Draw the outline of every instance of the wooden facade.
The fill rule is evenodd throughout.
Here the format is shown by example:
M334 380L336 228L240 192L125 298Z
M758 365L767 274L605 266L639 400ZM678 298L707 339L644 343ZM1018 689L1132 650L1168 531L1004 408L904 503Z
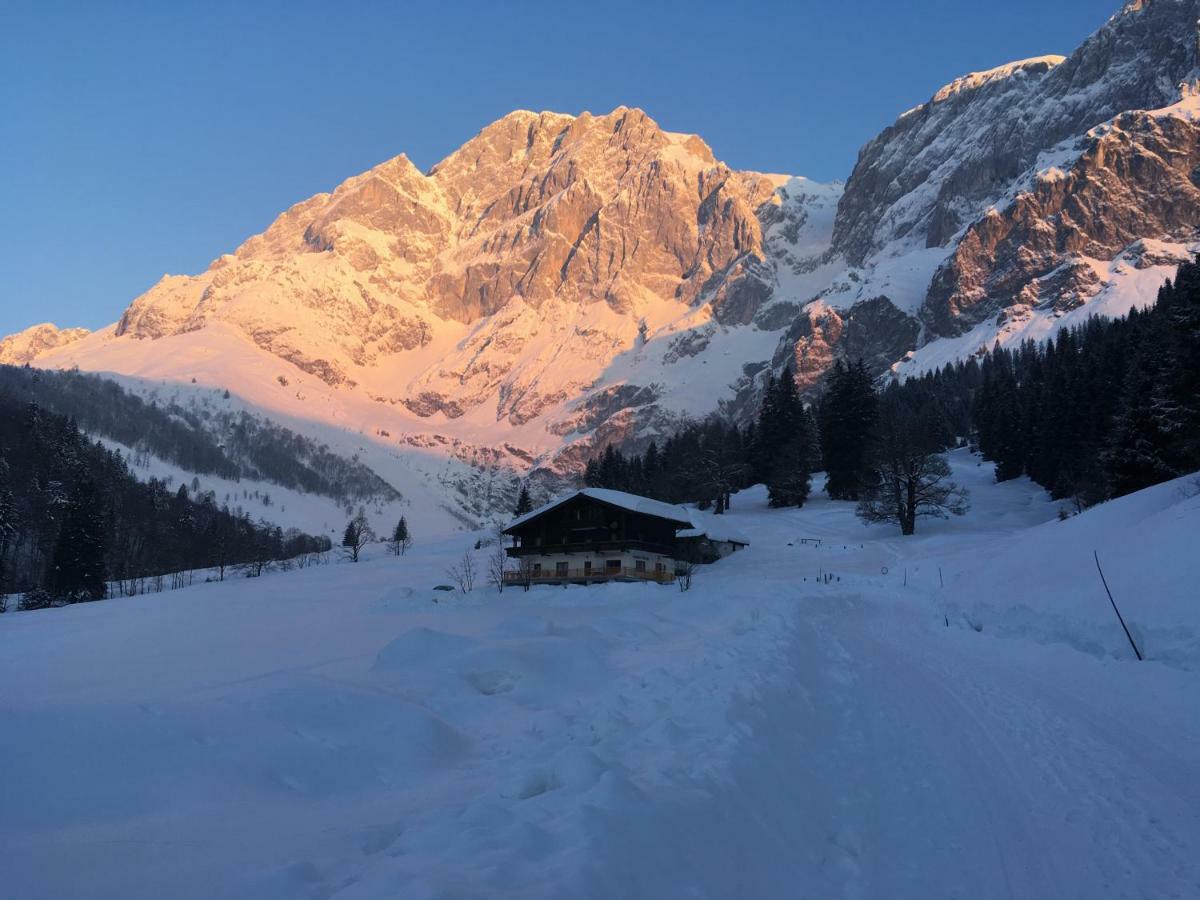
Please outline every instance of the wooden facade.
M507 555L519 561L519 569L505 576L512 583L553 583L621 580L673 583L680 561L709 562L719 557L707 540L676 535L695 529L687 510L629 495L616 495L634 502L641 501L653 511L641 511L626 503L610 502L582 491L555 505L518 520L503 531L513 539Z

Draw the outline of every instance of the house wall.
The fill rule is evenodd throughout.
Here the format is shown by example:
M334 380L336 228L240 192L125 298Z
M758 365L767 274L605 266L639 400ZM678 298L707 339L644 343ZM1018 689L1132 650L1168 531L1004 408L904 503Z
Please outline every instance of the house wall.
M642 551L612 551L603 553L583 552L537 554L521 557L531 563L541 563L543 574L554 574L558 562L566 562L570 575L574 577L585 568L585 561L591 561L593 574L600 575L604 572L607 560L619 560L622 568L635 569L638 560L645 561L647 571L653 573L657 563L661 562L668 573L674 573L675 560L668 556Z

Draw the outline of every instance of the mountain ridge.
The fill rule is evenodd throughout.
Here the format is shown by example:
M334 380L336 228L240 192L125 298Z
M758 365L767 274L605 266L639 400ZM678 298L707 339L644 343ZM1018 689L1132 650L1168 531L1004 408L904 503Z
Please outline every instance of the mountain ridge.
M667 132L642 110L623 106L602 115L517 110L492 123L423 173L402 153L293 206L197 276L168 276L131 303L117 324L92 334L41 333L7 338L0 359L230 387L266 410L327 423L351 421L363 434L402 447L447 447L516 472L534 468L566 478L603 442L643 444L687 416L750 414L765 372L792 365L802 389L811 391L834 358L862 355L877 373L905 375L970 354L991 343L1037 338L1093 314L1118 315L1153 300L1153 288L1200 244L1196 107L1198 0L1151 0L1126 6L1069 56L1042 56L960 76L866 143L846 184L733 170L699 136Z

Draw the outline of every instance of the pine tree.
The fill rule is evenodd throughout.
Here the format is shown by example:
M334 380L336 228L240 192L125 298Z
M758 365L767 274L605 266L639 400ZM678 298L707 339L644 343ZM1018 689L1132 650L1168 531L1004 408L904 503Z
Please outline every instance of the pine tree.
M839 359L826 376L825 393L818 408L818 423L820 434L822 463L827 476L826 491L831 499L856 500L869 475L866 452L877 415L877 401L871 377L862 359L847 366Z
M772 384L770 394L765 398L757 435L763 448L761 465L765 466L770 506L801 506L808 499L813 465L818 453L815 422L800 400L791 370L788 366L777 381Z
M70 494L56 545L49 574L49 582L55 597L70 602L90 601L103 599L106 593L105 550L105 523L96 486L91 480L82 480Z
M1165 368L1158 348L1148 341L1139 351L1131 368L1103 460L1112 494L1118 496L1168 480L1182 474L1172 463L1170 421L1178 415L1178 410L1171 404L1163 402L1162 382L1171 375Z
M0 594L4 594L6 587L7 559L9 550L16 540L18 523L18 515L14 497L8 486L9 468L6 461L0 456Z
M518 517L530 512L533 508L531 499L527 485L522 484L520 488L518 500L513 514Z
M375 535L368 522L364 510L360 509L356 515L347 525L343 535L342 545L344 556L353 562L358 562L361 552L367 544L375 540Z
M393 532L390 543L394 555L403 555L412 544L412 539L407 524L406 519L403 515L398 522Z
M818 450L813 419L809 411L801 409L792 432L780 448L774 465L767 479L769 505L773 507L802 506L808 498L811 487L811 479L814 461L818 458Z

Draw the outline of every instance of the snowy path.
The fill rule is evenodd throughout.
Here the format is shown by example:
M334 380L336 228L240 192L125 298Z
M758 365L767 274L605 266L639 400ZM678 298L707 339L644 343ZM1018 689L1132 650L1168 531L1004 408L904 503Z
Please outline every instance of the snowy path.
M1200 896L1200 703L1185 687L1195 675L1155 666L1120 665L1122 694L1111 697L1113 663L1039 646L1013 656L1011 643L982 636L855 594L801 598L791 656L793 680L765 702L729 782L701 799L658 795L645 823L608 846L606 856L590 868L582 895L847 898L1022 898L1194 898ZM658 856L658 870L640 858L652 841Z
M800 657L810 684L825 699L817 718L832 719L830 737L809 764L815 783L846 787L827 796L819 817L829 823L830 841L845 880L843 896L953 896L983 898L1194 897L1200 895L1200 774L1195 725L1158 710L1157 722L1122 722L1104 710L1104 696L1081 694L1061 685L1061 677L1083 678L1094 660L1074 659L1065 673L1053 655L1003 656L971 633L906 626L852 601L813 619Z

